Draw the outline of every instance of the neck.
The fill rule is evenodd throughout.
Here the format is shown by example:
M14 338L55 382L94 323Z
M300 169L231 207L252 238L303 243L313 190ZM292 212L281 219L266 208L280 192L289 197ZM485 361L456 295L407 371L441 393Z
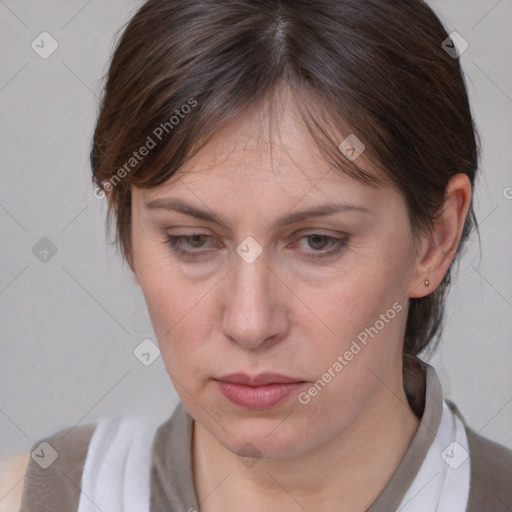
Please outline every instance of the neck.
M380 385L356 420L345 430L318 448L289 459L260 459L251 468L242 464L237 455L228 450L196 421L194 428L194 475L197 495L202 512L218 511L229 512L242 509L248 512L266 510L316 510L320 512L330 512L336 510L364 511L372 504L383 489L401 460L418 428L419 420L410 408L400 378L394 383L387 382Z

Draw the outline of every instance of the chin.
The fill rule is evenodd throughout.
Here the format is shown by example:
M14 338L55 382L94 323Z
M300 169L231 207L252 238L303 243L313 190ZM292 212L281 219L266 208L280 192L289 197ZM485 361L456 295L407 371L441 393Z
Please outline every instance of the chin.
M240 456L254 458L282 459L297 456L313 448L321 443L322 432L317 429L319 424L309 410L307 415L299 415L299 411L291 412L291 408L277 408L266 411L244 411L240 414L224 411L215 416L221 420L222 426L203 411L197 418L216 440L228 450L233 453Z
M308 451L310 440L304 438L304 435L299 432L294 432L287 430L286 432L276 433L269 436L268 433L264 434L254 434L244 431L240 432L234 437L226 436L224 432L215 432L214 434L218 441L227 449L241 458L262 459L284 459L294 457Z

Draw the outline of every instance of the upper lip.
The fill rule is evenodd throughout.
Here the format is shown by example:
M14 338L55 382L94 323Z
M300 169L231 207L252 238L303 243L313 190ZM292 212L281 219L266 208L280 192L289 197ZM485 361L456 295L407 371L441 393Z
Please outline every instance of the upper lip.
M240 384L250 386L258 386L281 383L303 382L302 380L280 374L267 372L256 375L250 375L243 373L232 373L216 379L217 380L224 382Z

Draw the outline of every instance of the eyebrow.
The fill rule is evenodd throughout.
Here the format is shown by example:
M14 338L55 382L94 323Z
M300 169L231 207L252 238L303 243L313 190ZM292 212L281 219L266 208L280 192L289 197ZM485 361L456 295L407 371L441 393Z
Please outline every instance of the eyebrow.
M360 212L368 214L373 214L373 212L367 208L346 203L326 203L328 204L317 205L301 211L288 213L278 218L273 224L272 229L278 226L284 226L300 222L311 217L318 217L331 215L340 212ZM227 221L220 215L208 210L197 207L177 198L161 198L149 202L145 204L146 208L152 210L161 209L174 211L223 226L228 227Z

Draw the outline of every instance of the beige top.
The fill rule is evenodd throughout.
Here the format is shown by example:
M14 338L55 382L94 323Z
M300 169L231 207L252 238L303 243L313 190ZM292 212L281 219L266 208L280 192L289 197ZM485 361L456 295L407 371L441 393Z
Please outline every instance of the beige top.
M195 491L192 467L192 437L194 421L180 402L171 417L159 426L153 439L150 482L150 512L186 511L190 509L200 510ZM89 443L97 423L91 423L74 428L71 432L64 429L34 444L34 448L46 440L60 455L48 469L43 469L31 458L26 474L23 491L21 512L37 512L56 511L77 512L82 474ZM484 438L469 428L455 405L447 400L447 404L464 423L468 440L471 465L470 488L467 512L512 512L512 450ZM424 410L419 427L404 456L386 486L367 512L390 512L396 510L417 474L433 440L441 419L443 398L440 382L433 368L425 363L426 389L416 391L417 395L407 397L422 405Z

